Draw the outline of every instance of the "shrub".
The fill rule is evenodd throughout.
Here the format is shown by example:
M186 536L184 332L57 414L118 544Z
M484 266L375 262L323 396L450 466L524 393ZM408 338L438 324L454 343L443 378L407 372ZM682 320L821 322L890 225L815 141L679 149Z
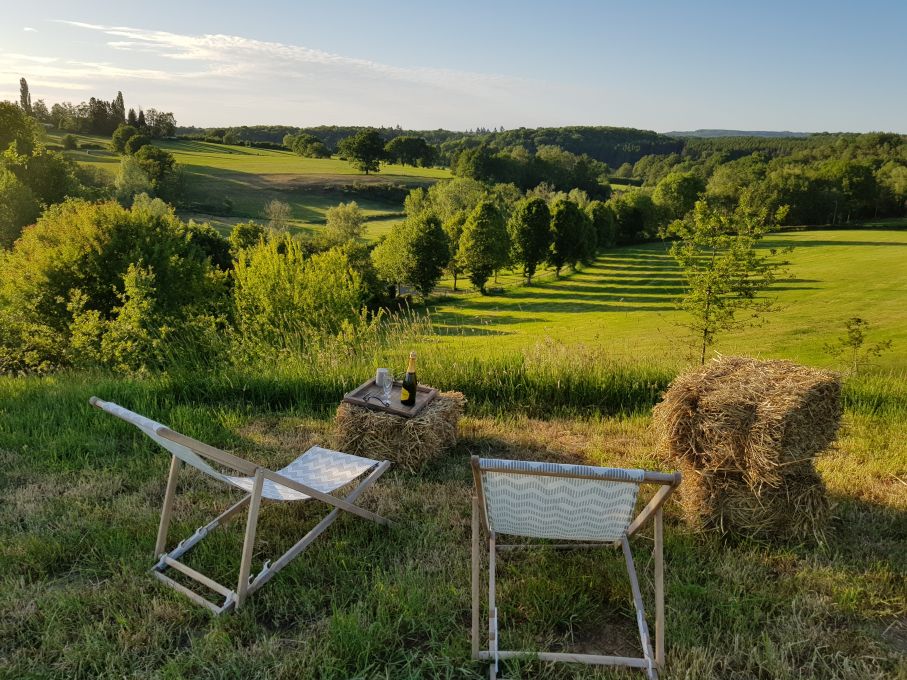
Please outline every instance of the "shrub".
M78 142L76 137L71 134L66 134L62 139L62 148L65 150L74 150L78 148Z
M116 318L125 302L126 276L132 266L140 266L154 274L154 314L175 324L203 314L217 314L225 299L223 277L215 274L206 253L192 239L190 230L165 203L145 197L128 210L113 202L94 204L81 200L70 200L48 208L35 225L24 232L11 251L0 256L0 346L0 371L41 370L71 364L74 315L91 312L100 324ZM134 273L132 281L139 290L148 280Z
M114 184L117 198L123 204L127 206L131 205L135 196L142 194L149 194L153 189L151 181L139 162L133 156L126 156L121 161L120 168Z
M9 248L19 236L23 227L36 219L40 211L40 207L36 198L31 190L25 185L12 173L0 167L0 248Z
M134 137L140 134L136 127L129 125L120 125L114 132L112 136L111 143L114 150L120 153L125 153L127 143Z
M297 240L285 237L261 242L243 251L245 256L236 260L234 274L234 301L237 330L246 347L265 350L300 349L310 340L322 334L337 335L351 330L362 317L362 308L366 293L361 277L352 267L348 256L339 247L307 257L302 246Z
M264 226L251 221L243 223L237 223L233 228L230 235L229 240L234 256L240 251L251 247L266 239L267 235L267 231Z

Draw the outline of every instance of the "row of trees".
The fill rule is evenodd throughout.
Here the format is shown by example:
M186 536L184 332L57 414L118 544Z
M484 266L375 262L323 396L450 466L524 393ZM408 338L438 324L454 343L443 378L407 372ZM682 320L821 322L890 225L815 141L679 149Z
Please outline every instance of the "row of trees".
M617 223L612 207L602 201L591 201L584 192L575 190L568 195L545 186L524 196L512 185L487 186L475 180L460 178L411 192L405 203L407 216L374 250L373 259L379 276L392 284L409 286L424 296L430 295L445 271L454 279L454 290L460 276L467 275L472 284L483 293L490 278L499 270L518 266L529 284L540 265L549 264L558 276L564 267L590 261L598 248L616 245Z
M20 107L27 114L43 124L50 125L62 131L109 136L119 125L128 124L139 129L153 138L171 137L176 131L176 121L173 113L160 111L151 107L146 110L130 108L127 113L122 92L118 92L113 100L107 101L92 96L88 101L75 105L69 102L55 103L49 108L42 98L33 102L28 84L25 78L20 78Z

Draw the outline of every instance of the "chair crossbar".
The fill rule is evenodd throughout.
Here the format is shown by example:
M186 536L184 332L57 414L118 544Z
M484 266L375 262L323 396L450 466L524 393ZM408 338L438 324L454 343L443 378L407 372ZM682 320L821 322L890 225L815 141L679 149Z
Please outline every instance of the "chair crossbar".
M541 661L582 663L591 665L624 666L643 669L647 667L647 662L645 658L573 653L535 652L507 650L499 650L496 654L499 659L536 658ZM489 651L480 651L478 659L483 660L491 660L495 654Z

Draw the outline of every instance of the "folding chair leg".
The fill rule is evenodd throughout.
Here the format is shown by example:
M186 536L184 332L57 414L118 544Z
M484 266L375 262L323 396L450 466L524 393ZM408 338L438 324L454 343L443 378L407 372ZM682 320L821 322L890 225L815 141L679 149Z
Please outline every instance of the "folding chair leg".
M659 507L655 515L654 539L655 565L655 604L656 610L655 653L656 665L659 670L663 670L665 662L665 621L664 598L664 571L663 548L663 509Z
M181 462L175 455L172 458L159 526L154 553L155 560L157 559L165 552L168 530L177 483L178 474Z
M646 671L648 680L657 680L657 674L651 646L648 628L645 617L641 592L628 539L625 535L622 540L622 547L625 559L633 597L642 649L647 666Z
M489 669L489 678L493 680L497 677L498 667L498 657L497 652L499 648L498 633L498 627L496 603L496 538L494 533L491 533L489 540L489 649L491 653L491 663Z
M480 648L480 547L479 524L479 512L478 499L475 495L472 500L472 530L471 553L472 583L472 613L471 644L472 658L478 661Z
M254 546L257 522L261 501L261 497L264 477L260 468L256 472L251 497L240 567L235 607L237 611L243 605L249 585L249 577Z

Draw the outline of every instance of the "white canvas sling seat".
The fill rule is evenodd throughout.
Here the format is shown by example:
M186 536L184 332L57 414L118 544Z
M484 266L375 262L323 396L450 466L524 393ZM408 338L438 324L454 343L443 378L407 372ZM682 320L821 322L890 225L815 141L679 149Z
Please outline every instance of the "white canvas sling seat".
M172 458L154 555L158 560L151 570L156 578L218 614L242 606L247 596L257 590L304 550L338 517L341 510L384 525L391 524L388 520L355 504L356 499L390 467L390 461L380 461L314 446L288 465L275 472L176 432L165 426L113 403L90 397L90 404L133 425L170 453ZM181 463L186 463L216 480L245 492L244 497L170 551L165 552L170 517ZM314 499L332 506L332 511L275 562L266 561L261 572L253 578L249 577L261 500L288 502ZM237 589L232 590L182 563L178 559L205 538L212 530L225 523L248 504L248 514ZM222 605L215 604L166 575L169 567L223 596ZM351 483L366 473L367 477L343 498L332 495L334 491ZM236 476L223 473L207 462L242 473Z
M539 660L634 667L642 669L653 680L664 664L664 625L663 504L682 479L679 473L652 472L643 470L480 458L473 456L471 461L476 491L473 501L472 540L472 658L490 661L489 678L496 678L500 659L535 655ZM506 651L499 648L495 566L498 552L533 546L527 543L503 545L497 543L498 534L569 542L546 545L555 548L585 548L621 544L628 571L643 655L639 658L588 654ZM654 651L643 609L642 598L628 539L654 516L654 539L656 627ZM488 600L488 650L480 649L480 527L487 533L489 549ZM638 491L641 484L654 484L660 487L646 506L634 517Z

